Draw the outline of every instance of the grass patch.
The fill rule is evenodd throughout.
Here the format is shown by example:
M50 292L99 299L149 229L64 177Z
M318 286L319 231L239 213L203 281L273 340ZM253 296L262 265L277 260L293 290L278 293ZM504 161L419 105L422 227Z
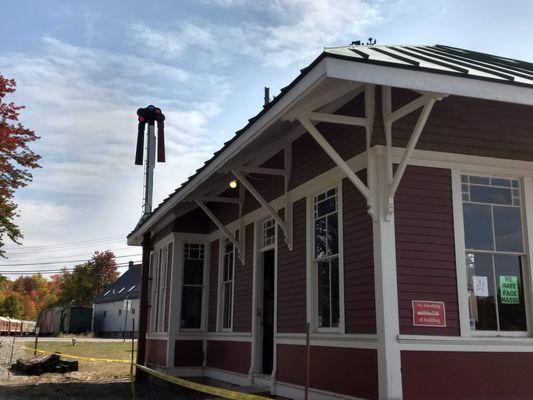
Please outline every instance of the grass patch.
M76 356L125 360L131 360L131 341L121 342L78 342L76 346L72 346L71 342L55 342L42 340L38 342L38 348L44 351ZM119 378L129 376L130 370L130 363L116 363L100 361L92 361L80 359L76 359L79 363L79 372L86 374L96 378ZM33 356L33 351L27 350L27 357ZM62 358L69 360L76 360L63 355Z

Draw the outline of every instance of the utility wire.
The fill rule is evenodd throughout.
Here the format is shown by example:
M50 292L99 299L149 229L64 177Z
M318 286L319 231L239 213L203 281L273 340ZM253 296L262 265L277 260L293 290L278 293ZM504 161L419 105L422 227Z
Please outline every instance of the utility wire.
M72 248L83 247L101 244L102 243L125 242L126 240L125 236L116 236L118 237L113 237L97 239L90 240L77 242L63 243L49 245L35 246L27 246L23 245L8 247L10 246L4 246L5 250L9 252L14 251L36 251L53 250L63 248Z
M45 262L33 263L28 263L6 264L0 264L0 267L5 267L26 266L44 265L59 264L66 263L79 262L83 262L90 261L87 259L79 259L77 260L61 260ZM129 255L115 256L115 258L134 257L140 256L143 254L132 254L134 255Z
M35 270L22 270L14 271L10 270L4 271L0 271L0 274L4 275L17 274L39 274L37 273L46 274L61 273L74 271L74 268L63 268L61 269L57 269ZM115 265L119 268L123 268L129 266L129 263L121 263ZM141 260L137 261L133 261L135 265L141 263Z
M124 248L110 249L113 253L120 252L126 250L134 250L134 248L130 247L122 247ZM70 254L64 256L66 257L83 257L87 256L87 253L83 253L85 254L78 254L74 255ZM12 262L16 262L20 261L24 262L26 260L19 259L15 259L7 258L6 262L7 261ZM91 255L90 253L88 257L92 257L92 253ZM36 254L33 252L31 252L31 254ZM57 252L56 250L53 251ZM0 266L1 268L1 264Z
M94 242L111 240L126 239L126 235L117 235L113 236L82 240L78 241L66 242L54 244L41 245L31 246L23 246L28 249L45 248L61 246L70 245L75 245ZM13 248L17 248L21 246L12 245ZM8 247L10 246L5 246Z

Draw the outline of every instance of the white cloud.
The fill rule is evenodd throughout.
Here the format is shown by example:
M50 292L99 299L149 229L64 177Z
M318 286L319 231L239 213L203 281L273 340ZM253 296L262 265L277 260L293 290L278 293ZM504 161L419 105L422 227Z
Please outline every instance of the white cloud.
M16 78L18 85L17 92L8 99L27 106L22 113L23 123L43 138L31 146L41 155L43 168L34 172L34 182L17 192L25 246L37 243L55 243L114 235L124 235L132 230L141 214L143 168L133 164L137 131L136 108L153 103L160 106L167 117L166 128L167 163L157 165L154 203L158 203L177 187L217 149L216 131L208 130L209 122L221 112L221 103L229 91L229 85L223 77L202 73L130 54L122 54L76 46L51 38L43 38L43 54L13 53L0 53L0 70L4 76ZM61 252L54 257L61 258Z
M238 25L213 23L211 20L196 24L177 22L177 29L159 30L140 24L134 26L132 32L135 37L161 55L170 58L182 56L189 48L195 53L206 51L212 53L214 62L229 62L227 57L244 55L262 60L262 65L283 68L290 65L307 63L317 56L324 46L330 46L346 44L353 40L362 39L369 28L382 21L380 9L368 2L360 0L277 0L265 2L222 0L213 0L214 4L223 7L246 7L251 17Z

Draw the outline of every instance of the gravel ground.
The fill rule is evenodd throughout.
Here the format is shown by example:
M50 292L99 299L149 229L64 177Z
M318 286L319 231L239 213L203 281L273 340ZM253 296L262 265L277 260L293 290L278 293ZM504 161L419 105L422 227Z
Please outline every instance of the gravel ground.
M8 379L8 371L11 353L13 338L11 337L0 337L0 384L1 384ZM15 363L17 359L25 356L25 351L19 346L24 345L29 345L27 344L17 343L17 337L15 340L15 346L13 350L13 355L12 362Z

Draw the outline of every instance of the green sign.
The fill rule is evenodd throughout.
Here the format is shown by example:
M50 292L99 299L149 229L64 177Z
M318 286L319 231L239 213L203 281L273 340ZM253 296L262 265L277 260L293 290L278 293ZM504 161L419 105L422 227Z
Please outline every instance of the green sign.
M500 294L501 304L520 304L518 281L518 276L500 276L499 279Z

